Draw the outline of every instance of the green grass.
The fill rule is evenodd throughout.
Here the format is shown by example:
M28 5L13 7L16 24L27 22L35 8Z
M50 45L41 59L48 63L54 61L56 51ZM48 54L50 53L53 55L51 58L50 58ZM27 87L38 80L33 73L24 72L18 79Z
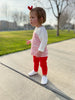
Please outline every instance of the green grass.
M24 40L28 40L32 38L32 35L33 31L31 30L27 30L29 31L14 31L0 32L0 57L2 55L9 54L10 53L19 51L29 49L31 45L26 45L26 41ZM48 44L57 42L69 39L74 38L75 38L75 33L72 31L68 32L67 30L61 31L60 30L60 35L58 38L56 35L56 31L54 30L48 30Z

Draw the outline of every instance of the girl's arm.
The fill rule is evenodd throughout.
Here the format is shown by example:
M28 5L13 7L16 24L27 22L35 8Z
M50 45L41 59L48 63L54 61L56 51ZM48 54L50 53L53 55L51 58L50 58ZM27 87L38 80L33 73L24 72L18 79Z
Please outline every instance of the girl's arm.
M48 37L47 32L45 28L43 28L40 33L39 36L41 42L39 47L38 50L39 51L44 52L45 48L47 45Z
M38 50L37 55L36 53L37 57L40 57L44 51L46 46L47 46L48 37L47 32L46 30L42 30L38 33L40 34L38 35L41 42L39 47Z

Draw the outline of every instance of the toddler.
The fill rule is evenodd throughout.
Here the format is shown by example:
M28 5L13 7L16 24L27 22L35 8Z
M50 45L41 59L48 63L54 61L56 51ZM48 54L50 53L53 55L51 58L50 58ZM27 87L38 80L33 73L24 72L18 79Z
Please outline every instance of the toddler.
M35 27L33 34L33 36L31 40L27 40L27 44L30 44L31 42L31 55L33 55L34 68L29 74L28 72L29 76L31 76L37 74L38 74L39 62L42 70L42 75L41 84L47 84L48 80L47 79L47 74L48 70L47 63L48 54L47 45L48 37L47 32L44 26L41 25L46 21L46 13L44 9L40 7L31 8L33 7L28 7L30 11L30 24Z

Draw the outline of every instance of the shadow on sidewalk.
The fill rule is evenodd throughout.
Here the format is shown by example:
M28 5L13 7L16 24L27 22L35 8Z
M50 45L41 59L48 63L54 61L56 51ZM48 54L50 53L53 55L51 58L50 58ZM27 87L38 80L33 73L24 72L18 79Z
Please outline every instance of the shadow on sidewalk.
M41 79L41 75L39 74L38 74L34 76L30 77L26 75L21 72L18 71L14 69L9 66L2 63L0 63L2 65L5 67L6 67L11 70L17 73L30 80L43 87L50 91L51 91L56 94L57 97L61 100L74 100L68 96L54 85L51 81L50 83L50 80L48 80L48 84L47 85L43 85L40 83Z
M33 79L31 80L42 86L50 91L54 92L57 97L61 100L74 100L68 96L54 85L50 80L48 80L48 84L46 85L41 85L40 80L41 82L41 75L39 74L31 77L29 78Z

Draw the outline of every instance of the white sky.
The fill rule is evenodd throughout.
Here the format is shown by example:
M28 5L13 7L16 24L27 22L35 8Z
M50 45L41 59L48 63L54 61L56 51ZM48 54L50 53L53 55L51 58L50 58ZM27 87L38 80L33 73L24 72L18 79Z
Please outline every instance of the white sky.
M35 1L37 0L0 0L0 19L3 19L2 12L1 12L3 9L5 4L6 5L7 3L8 9L9 10L13 10L16 11L14 10L25 12L23 13L29 14L29 9L28 11L27 7L33 5L34 8L36 6L33 4L37 3ZM47 18L46 23L49 24L54 25L56 21L55 20L54 16L53 16L51 11L50 10L46 10ZM47 7L49 4L45 1L47 0L44 0L44 3L46 4L42 5ZM37 6L40 6L38 3Z

